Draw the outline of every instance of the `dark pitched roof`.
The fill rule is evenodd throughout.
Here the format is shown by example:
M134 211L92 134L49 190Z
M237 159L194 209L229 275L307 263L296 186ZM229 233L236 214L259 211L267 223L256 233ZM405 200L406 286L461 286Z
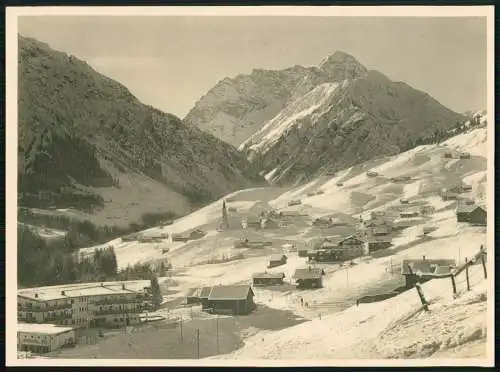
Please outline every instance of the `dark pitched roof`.
M318 268L304 268L300 269L296 269L295 274L294 272L293 278L297 280L306 279L318 279L322 277L323 274L324 276L324 272L322 269Z
M283 272L271 273L264 272L266 273L256 273L252 275L252 278L267 279L272 279L270 278L277 279L282 279L286 276L285 275Z
M250 291L253 295L253 292L251 286L247 284L242 285L220 285L212 287L212 289L209 296L209 300L239 300L246 299Z

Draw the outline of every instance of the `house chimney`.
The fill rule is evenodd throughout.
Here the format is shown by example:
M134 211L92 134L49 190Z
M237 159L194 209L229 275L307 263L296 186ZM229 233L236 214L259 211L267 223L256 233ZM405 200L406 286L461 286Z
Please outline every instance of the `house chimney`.
M63 295L65 295L65 291L63 291L65 290L61 291L61 295L65 296Z

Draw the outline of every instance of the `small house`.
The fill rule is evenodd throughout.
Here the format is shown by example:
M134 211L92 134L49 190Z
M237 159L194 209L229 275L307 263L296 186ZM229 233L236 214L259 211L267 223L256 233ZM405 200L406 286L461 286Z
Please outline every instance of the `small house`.
M415 210L409 210L401 211L400 214L400 218L414 218L419 216L419 211L414 209Z
M383 249L389 248L392 244L392 237L388 235L377 236L369 234L367 234L364 238L364 245L365 243L364 251L368 253L369 253Z
M266 273L257 273L252 276L253 285L256 286L264 286L283 285L284 283L285 274L281 272L277 273L270 273L264 272Z
M448 151L449 152L445 152L443 155L443 158L448 159L452 159L453 157L453 153Z
M338 187L342 187L344 184L341 182L337 182L336 185Z
M200 229L196 229L189 233L189 239L193 240L198 239L205 236L207 233L204 231Z
M450 273L456 266L456 261L451 259L427 259L424 257L421 259L408 259L402 261L401 273L405 278L405 285L408 289L413 287L416 283L428 281L437 275L441 275L445 276Z
M298 256L301 257L308 257L308 250L306 249L299 249L298 252Z
M432 226L424 226L423 229L423 235L427 235L431 233L437 229L436 227Z
M402 198L401 200L400 198L400 203L403 204L409 204L409 200L406 198Z
M261 228L261 218L257 216L248 216L243 222L244 228Z
M331 225L333 221L334 220L330 217L319 217L314 220L312 224L313 226L317 226L326 227Z
M254 293L250 285L246 284L242 285L219 285L212 287L208 299L208 309L213 313L230 313L237 315L247 314L254 310L256 307L254 300Z
M288 202L288 206L294 206L302 204L301 200L292 200Z
M459 158L462 159L469 159L471 158L471 154L467 152L462 152L461 154L460 152Z
M283 254L274 254L270 256L269 261L268 268L271 268L283 265L287 263L287 256Z
M451 191L449 190L445 190L447 191L443 191L441 195L443 201L448 201L455 200L459 199L459 194Z
M293 276L293 278L295 281L298 288L322 288L322 278L325 274L324 270L320 268L315 268L308 267L308 268L298 269L297 268Z
M469 223L473 225L486 226L487 222L487 213L484 207L473 204L460 203L457 207L456 214L457 218L457 222L465 222Z
M457 185L450 189L449 190L450 192L457 193L466 193L471 191L472 190L472 186L464 183Z
M319 195L323 195L325 192L323 190L319 190L314 194Z
M373 171L369 171L365 174L369 177L377 177L379 174L377 172Z
M187 242L190 238L191 237L181 234L172 234L172 241L183 242Z
M369 233L374 236L385 236L390 235L392 231L391 227L390 227L386 225L381 225L379 226L375 226L369 229Z
M419 210L421 215L429 215L435 212L436 208L430 205L423 205L425 206L421 206Z

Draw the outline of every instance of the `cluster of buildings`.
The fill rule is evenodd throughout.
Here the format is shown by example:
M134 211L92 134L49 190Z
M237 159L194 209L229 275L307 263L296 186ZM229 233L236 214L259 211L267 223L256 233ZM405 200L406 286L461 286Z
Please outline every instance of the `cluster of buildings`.
M97 283L88 283L21 289L17 293L18 350L38 353L52 351L62 346L75 343L75 330L79 328L94 327L114 327L125 326L140 322L140 314L151 305L151 289L149 280L139 280L137 281Z

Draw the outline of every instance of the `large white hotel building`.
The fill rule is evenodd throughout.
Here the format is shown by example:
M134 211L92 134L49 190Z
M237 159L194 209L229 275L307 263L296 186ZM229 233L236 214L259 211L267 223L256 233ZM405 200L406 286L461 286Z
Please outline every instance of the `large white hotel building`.
M45 344L40 344L40 340L53 337L58 334L53 327L70 328L120 326L131 325L140 321L139 314L143 312L150 300L150 280L139 280L137 281L94 283L87 283L22 289L18 290L17 301L18 335L18 349L39 352L49 352L49 345L60 345L54 340ZM41 324L46 324L49 331L43 334ZM64 343L71 343L66 339Z

